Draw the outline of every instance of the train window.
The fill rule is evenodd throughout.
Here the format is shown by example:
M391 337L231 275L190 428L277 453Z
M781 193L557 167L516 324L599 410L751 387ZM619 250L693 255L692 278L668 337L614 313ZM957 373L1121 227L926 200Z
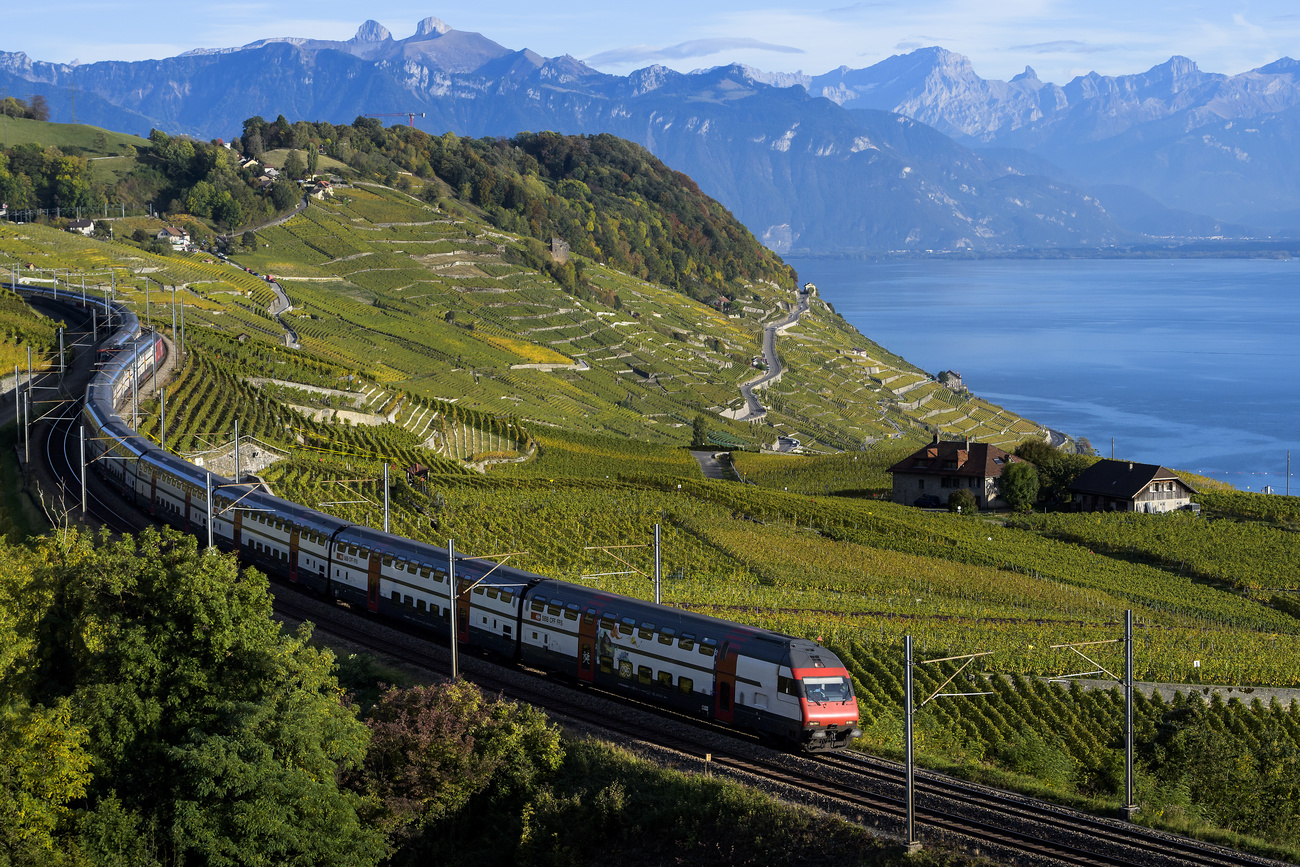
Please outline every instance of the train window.
M473 590L474 595L484 595L486 589L482 586L478 586Z
M668 628L662 628L658 639L660 644L670 645L674 642L675 630Z
M625 679L631 679L633 672L632 665L629 660L624 659L619 661L618 666L618 673L620 678Z
M401 596L400 591L394 590L391 593L391 601L395 604L399 604L401 600L400 598Z
M570 603L566 607L564 615L566 620L577 620L579 615L579 609L578 605L574 603Z
M648 640L653 637L655 628L653 624L648 622L642 622L640 626L639 635L640 639Z
M409 608L413 607L413 597L407 594L404 598L403 603L405 607Z
M447 573L443 570L437 570L434 574L435 580L440 583L445 583L447 580Z
M393 564L393 560L391 556L383 556L382 561L384 568L391 567Z
M419 577L426 579L430 577L431 573L430 569L426 567L419 570Z
M500 597L501 601L507 604L513 604L514 595L511 591L503 589L500 593Z
M595 609L589 608L584 612L583 619L583 623L588 625L593 624L596 620L596 614Z
M651 667L643 665L638 667L638 681L642 684L648 685L651 684L653 675Z
M796 682L794 678L783 675L778 675L778 693L791 696L797 696L798 694Z
M729 682L723 682L719 684L718 695L718 706L721 711L728 711L731 707L731 694L732 684Z
M536 612L540 612L544 609L545 605L544 601L541 599L537 599L535 598L532 602L530 607L532 611Z
M636 623L635 619L631 617L625 617L620 620L620 623L623 628L619 631L626 635L629 636L635 631Z
M547 610L550 615L559 617L562 612L562 601L558 599L553 599L550 604Z
M510 637L512 629L510 625L505 625L502 627L503 633L502 631L503 636Z
M610 614L600 616L599 623L600 627L607 630L613 630L615 627L616 615Z
M690 694L693 690L693 679L686 677L679 677L678 682L678 690L684 694Z
M417 611L424 612L426 609L425 600L421 599L417 601L416 606Z
M498 599L498 588L492 587L487 589L486 596L493 599Z
M690 633L683 633L678 642L678 647L683 650L689 652L694 648L695 640L695 636Z
M712 639L706 638L701 641L698 652L703 655L712 657L715 653L717 646L717 642Z
M671 688L673 679L672 673L668 671L659 671L657 681L659 686L667 688Z
M442 618L445 623L450 623L450 608L442 608L441 614Z
M613 660L612 656L606 655L601 655L599 658L600 669L602 673L609 674L613 672Z

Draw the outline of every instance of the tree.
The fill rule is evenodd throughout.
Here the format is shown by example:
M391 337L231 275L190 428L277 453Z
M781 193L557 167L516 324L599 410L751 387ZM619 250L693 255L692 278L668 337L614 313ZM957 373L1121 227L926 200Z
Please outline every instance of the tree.
M1028 511L1036 500L1039 488L1039 480L1036 468L1030 463L1023 461L1015 461L1004 465L999 481L999 487L1003 497L1013 511Z
M46 98L41 94L31 94L28 100L28 117L40 121L48 121L50 114Z
M290 151L287 156L283 165L282 172L290 178L296 180L302 178L307 170L307 166L302 157L299 151L295 149Z
M709 447L707 418L701 413L696 415L693 424L693 430L691 447L700 449Z
M382 805L382 826L403 836L415 836L463 808L474 795L490 789L501 797L528 795L544 775L558 768L564 756L558 730L535 708L498 699L489 701L476 686L462 682L386 691L365 720L373 735L364 763L352 783Z
M257 244L257 238L254 232L247 230L241 235L241 243L245 248L250 250L255 248Z
M309 143L306 151L307 155L307 173L313 177L318 173L319 161L319 147L314 143Z
M283 178L277 178L271 186L271 199L277 212L291 209L299 200L299 192L296 186Z
M273 618L266 578L256 571L240 571L234 557L200 552L195 538L167 528L113 541L67 531L37 542L30 595L47 609L28 621L33 670L41 675L32 685L32 699L52 708L64 700L73 711L72 722L85 728L95 776L85 792L91 813L118 799L122 810L152 832L173 863L275 863L373 865L384 853L381 833L360 820L365 798L338 785L339 777L361 764L370 734L342 698L330 653L310 647L310 627L289 635Z

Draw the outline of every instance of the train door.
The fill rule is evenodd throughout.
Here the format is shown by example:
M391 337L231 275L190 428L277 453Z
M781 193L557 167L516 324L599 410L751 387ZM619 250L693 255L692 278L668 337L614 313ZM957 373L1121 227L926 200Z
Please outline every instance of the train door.
M581 681L590 682L594 681L595 659L597 640L597 616L595 609L587 608L581 615L579 631L579 643L578 676Z
M289 548L289 580L295 584L298 580L298 569L300 530L296 525L291 528Z
M230 511L232 524L232 540L233 550L238 558L242 550L242 523L243 513L242 509L235 508ZM217 507L214 504L214 511L218 511Z
M459 640L464 641L469 641L469 631L471 596L469 589L473 582L458 577L455 603L456 613L456 627Z
M372 612L378 612L380 591L380 570L382 559L380 552L371 550L368 568L368 581L367 608Z
M723 722L730 723L734 721L734 706L736 671L738 655L729 649L729 642L723 642L717 653L715 665L715 718Z

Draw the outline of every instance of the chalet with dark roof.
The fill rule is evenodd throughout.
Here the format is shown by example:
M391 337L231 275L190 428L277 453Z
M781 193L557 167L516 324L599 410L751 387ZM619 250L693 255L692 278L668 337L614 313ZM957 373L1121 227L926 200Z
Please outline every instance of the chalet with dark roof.
M902 460L888 470L893 476L892 502L908 505L922 497L935 496L944 504L952 492L959 489L968 490L975 498L980 508L1003 508L1007 504L1001 497L998 481L1005 466L1022 460L991 444L973 442L968 439L956 441L941 441L937 434L935 440Z
M1162 513L1191 507L1190 497L1197 491L1171 471L1161 466L1126 461L1102 460L1085 470L1067 489L1073 495L1076 506L1082 511L1115 511L1149 513Z

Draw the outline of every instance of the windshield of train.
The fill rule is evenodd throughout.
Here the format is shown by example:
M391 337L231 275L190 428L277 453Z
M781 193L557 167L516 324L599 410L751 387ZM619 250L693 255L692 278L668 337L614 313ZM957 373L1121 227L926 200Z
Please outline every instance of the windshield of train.
M848 678L843 676L828 676L826 677L806 677L801 680L807 700L820 703L839 702L847 701L853 698L852 686Z

